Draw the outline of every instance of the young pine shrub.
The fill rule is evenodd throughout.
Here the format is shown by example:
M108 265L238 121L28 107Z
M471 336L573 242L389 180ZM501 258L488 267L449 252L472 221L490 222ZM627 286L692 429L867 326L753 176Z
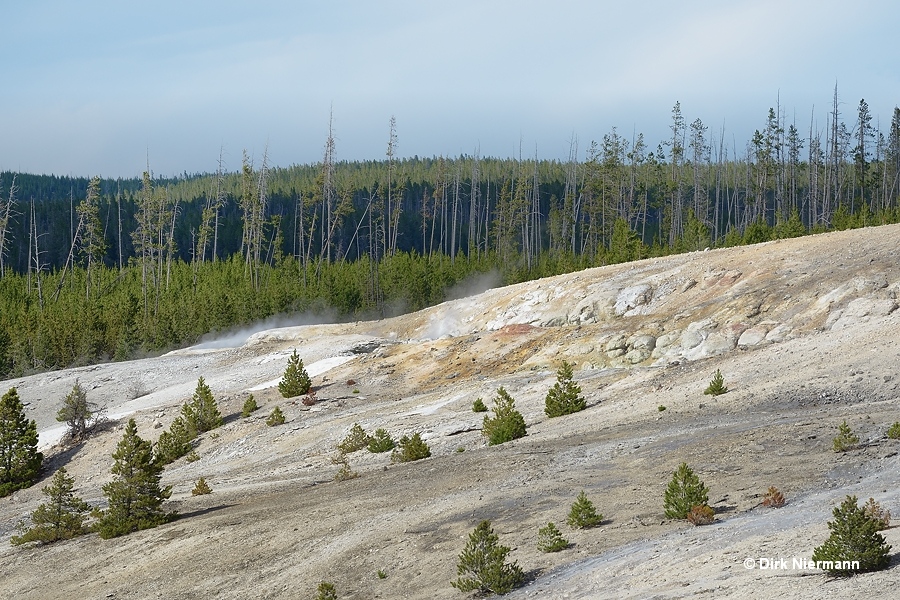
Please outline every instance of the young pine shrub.
M483 402L482 398L478 397L473 403L472 410L476 413L487 412L488 410L487 406Z
M161 433L155 445L155 453L159 461L164 465L169 464L180 458L189 454L193 448L193 440L196 436L196 432L187 422L183 416L178 416L173 421L168 430Z
M526 426L523 415L515 409L514 400L502 386L498 390L493 409L494 417L484 416L482 434L488 439L488 445L497 445L526 436Z
M191 492L192 496L202 495L206 495L212 493L212 490L206 481L204 477L200 477L196 482L194 487Z
M715 521L714 510L706 504L692 506L686 518L691 524L697 526L710 524Z
M223 419L211 390L201 376L191 400L182 406L182 415L191 431L194 433L193 437L201 433L220 427L223 423Z
M833 451L839 453L848 451L854 449L859 442L859 438L854 434L845 420L839 425L839 433L833 440Z
M304 367L303 362L295 349L292 355L289 359L288 364L282 378L278 385L278 389L283 397L288 398L297 397L308 393L311 387L311 381L309 376Z
M724 382L724 378L719 368L715 374L708 387L704 390L704 394L716 396L726 393L728 389Z
M581 529L596 527L602 524L603 519L603 515L597 512L593 503L587 497L585 492L581 491L576 500L571 506L566 522L571 527Z
M332 463L340 467L334 478L338 482L356 478L360 475L351 469L349 460L346 454L342 452L338 452L336 456L332 458Z
M354 423L348 434L338 446L339 452L346 454L352 453L367 447L371 439L369 435L365 431L358 423Z
M266 421L266 425L271 427L281 425L285 423L285 417L279 406L276 406L270 414Z
M825 543L815 548L811 559L816 562L824 561L828 564L823 567L830 575L849 576L859 572L870 572L887 568L890 562L890 546L879 532L881 523L869 516L864 508L857 506L857 497L848 495L841 505L833 509L834 520L827 523L831 533ZM846 561L859 561L859 570L850 570Z
M567 415L584 410L586 406L586 399L581 395L581 389L573 380L573 365L564 360L557 373L557 381L548 392L545 399L545 413L549 418Z
M431 452L429 447L426 442L421 439L420 433L416 433L411 437L403 436L399 441L398 446L392 452L391 461L395 463L410 462L427 458L431 456Z
M242 418L246 418L250 417L252 413L256 411L259 407L253 395L254 394L250 394L243 404L242 411Z
M499 544L499 537L493 532L490 521L485 520L481 522L469 536L467 545L459 556L457 580L451 582L452 586L463 592L477 591L483 594L493 593L500 594L508 593L523 583L525 574L515 561L511 563L505 563L510 548Z
M770 486L764 495L761 503L763 507L770 508L782 508L786 503L786 499L780 490L774 486Z
M863 507L864 513L879 524L879 530L884 530L888 528L890 524L891 516L890 511L884 508L876 501L871 496Z
M66 397L56 416L57 421L66 423L68 429L66 435L69 440L77 442L86 438L97 422L97 413L96 406L87 400L87 394L77 378L71 391Z
M549 522L546 526L539 529L538 536L538 549L542 552L546 553L557 552L565 549L569 546L569 542L564 538L559 530L553 522Z
M664 501L665 517L672 519L686 519L694 506L708 504L708 489L686 463L682 463L674 472L665 492Z
M887 437L890 439L900 439L900 422L895 422L887 431Z
M332 583L323 581L318 586L316 600L337 600L338 596L335 587Z
M49 486L43 487L42 492L47 498L49 502L39 505L31 515L31 527L27 527L22 523L16 528L23 533L11 537L11 544L17 545L33 542L50 543L71 538L88 533L89 529L84 524L91 507L74 493L74 479L68 475L66 469L61 467L54 475Z
M390 451L395 448L395 443L388 432L382 428L377 428L368 443L367 448L370 453L381 453Z

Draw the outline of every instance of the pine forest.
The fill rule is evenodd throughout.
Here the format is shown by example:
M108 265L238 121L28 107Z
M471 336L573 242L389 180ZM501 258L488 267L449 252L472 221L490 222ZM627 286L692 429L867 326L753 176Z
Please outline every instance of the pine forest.
M114 180L0 172L0 378L108 360L121 360L198 342L202 336L277 315L320 314L349 319L373 318L414 310L443 301L452 287L479 273L494 273L506 284L585 268L658 256L900 221L900 108L895 108L888 127L882 130L864 100L844 115L836 89L827 124L802 126L786 118L781 107L772 108L743 147L698 119L688 122L677 102L672 110L668 137L652 145L640 134L624 135L615 128L583 148L573 139L568 160L546 160L521 152L519 158L459 157L400 158L396 120L386 126L387 149L383 159L361 162L340 161L333 134L329 132L319 164L272 167L266 154L255 158L244 152L239 170L229 172L221 155L214 173L155 178L149 166L140 178Z

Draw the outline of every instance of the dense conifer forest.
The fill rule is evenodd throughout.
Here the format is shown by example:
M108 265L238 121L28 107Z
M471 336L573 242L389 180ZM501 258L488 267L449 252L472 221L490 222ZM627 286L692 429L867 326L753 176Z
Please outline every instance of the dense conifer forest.
M652 148L642 135L624 136L615 129L582 149L573 140L568 161L521 156L512 160L477 156L398 159L396 125L391 119L385 159L362 162L338 162L333 135L327 138L321 163L278 168L244 154L240 171L227 172L220 157L216 173L154 178L149 167L140 178L113 180L0 172L0 378L106 360L119 360L196 342L201 336L276 315L310 312L362 319L413 310L442 301L450 288L477 273L494 272L509 283L595 266L669 254L900 221L900 109L895 108L886 132L878 129L864 99L848 120L841 113L836 91L828 123L819 130L813 122L803 131L773 107L743 148L712 137L700 118L688 123L676 102L671 115L670 136Z

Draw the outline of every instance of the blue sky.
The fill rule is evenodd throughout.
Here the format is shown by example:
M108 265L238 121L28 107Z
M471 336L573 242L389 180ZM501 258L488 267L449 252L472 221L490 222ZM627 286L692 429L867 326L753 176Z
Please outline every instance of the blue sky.
M321 160L331 110L339 160L383 160L392 116L396 117L400 156L460 155L511 156L567 157L572 139L577 138L581 158L592 138L598 140L614 126L625 136L642 131L652 149L667 135L672 107L678 100L688 123L700 117L716 138L724 127L726 143L742 150L754 129L763 127L768 109L778 103L805 135L811 122L824 129L836 82L845 121L852 127L859 100L864 97L884 130L900 97L900 54L895 39L900 7L895 0L709 0L612 2L577 0L533 1L521 0L258 2L37 0L5 3L0 41L0 169L63 175L138 176L147 163L159 175L214 171L222 147L227 170L237 170L244 149L258 161L267 147L270 163L279 167Z

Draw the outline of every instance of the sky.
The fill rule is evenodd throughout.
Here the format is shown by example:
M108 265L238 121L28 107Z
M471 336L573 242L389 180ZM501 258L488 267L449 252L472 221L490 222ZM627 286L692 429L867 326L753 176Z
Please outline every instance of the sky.
M321 162L331 122L338 160L384 160L391 117L395 117L399 157L468 156L567 158L573 146L581 160L589 144L615 129L627 139L641 132L651 149L670 135L672 106L678 101L687 124L701 118L713 138L742 152L755 129L763 129L769 108L776 107L806 135L811 127L824 130L837 84L842 119L852 128L862 98L883 131L900 101L900 51L895 36L900 7L896 0L699 0L670 1L532 0L227 1L30 0L4 3L0 41L0 170L75 176L136 177L147 168L161 176L215 171L221 154L227 171L239 170L244 150L259 164L265 153L271 167Z

